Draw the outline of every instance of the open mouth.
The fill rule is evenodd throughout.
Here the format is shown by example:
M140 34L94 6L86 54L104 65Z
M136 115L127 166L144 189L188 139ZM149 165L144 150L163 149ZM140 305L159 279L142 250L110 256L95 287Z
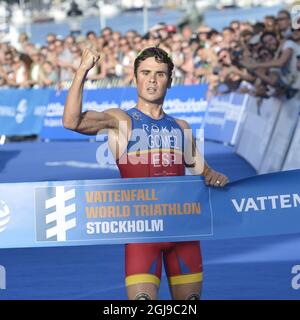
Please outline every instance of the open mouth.
M157 88L153 87L148 87L147 90L148 93L155 93L157 90Z

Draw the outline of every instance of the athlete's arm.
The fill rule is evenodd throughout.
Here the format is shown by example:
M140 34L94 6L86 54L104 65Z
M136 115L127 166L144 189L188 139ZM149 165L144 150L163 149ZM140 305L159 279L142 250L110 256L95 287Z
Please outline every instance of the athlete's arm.
M184 138L186 142L185 150L189 150L184 152L184 156L186 164L186 166L190 172L194 175L200 175L204 176L206 184L212 186L221 187L225 186L228 182L228 178L224 175L214 170L208 165L203 156L200 152L196 146L195 138L192 136L191 129L187 122L180 119L175 119L184 132Z
M89 135L94 135L103 129L118 129L119 121L123 120L127 121L127 115L122 110L116 109L112 109L102 112L90 111L82 112L82 100L84 83L86 79L89 70L94 67L100 58L99 54L89 49L85 49L83 53L80 66L75 75L68 93L65 105L63 119L63 124L65 128L81 133Z

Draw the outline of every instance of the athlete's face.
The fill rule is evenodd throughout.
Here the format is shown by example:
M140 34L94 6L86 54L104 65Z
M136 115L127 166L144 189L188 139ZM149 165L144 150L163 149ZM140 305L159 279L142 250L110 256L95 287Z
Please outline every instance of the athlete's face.
M165 63L160 63L155 60L155 57L150 57L141 62L137 70L137 77L136 81L139 99L141 99L149 103L155 103L162 104L164 98L167 90L171 85L171 81L168 75L168 65Z

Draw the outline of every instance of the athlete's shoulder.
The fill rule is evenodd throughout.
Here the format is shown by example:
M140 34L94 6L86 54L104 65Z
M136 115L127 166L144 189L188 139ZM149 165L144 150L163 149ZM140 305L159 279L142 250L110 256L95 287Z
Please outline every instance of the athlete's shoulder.
M105 113L116 119L120 121L129 121L130 119L129 115L124 111L118 108L112 108L104 111L104 113Z
M186 121L182 119L174 118L174 119L177 123L182 129L190 129L190 126L187 121Z

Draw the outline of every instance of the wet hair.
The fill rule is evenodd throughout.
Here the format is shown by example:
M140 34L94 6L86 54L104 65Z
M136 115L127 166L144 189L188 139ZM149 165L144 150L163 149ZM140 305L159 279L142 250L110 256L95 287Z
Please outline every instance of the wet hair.
M174 66L174 65L170 56L166 51L160 48L156 47L150 47L143 50L139 53L138 54L134 62L134 72L136 79L137 77L137 70L141 62L151 57L155 57L156 62L160 63L164 63L168 65L168 76L170 80Z

